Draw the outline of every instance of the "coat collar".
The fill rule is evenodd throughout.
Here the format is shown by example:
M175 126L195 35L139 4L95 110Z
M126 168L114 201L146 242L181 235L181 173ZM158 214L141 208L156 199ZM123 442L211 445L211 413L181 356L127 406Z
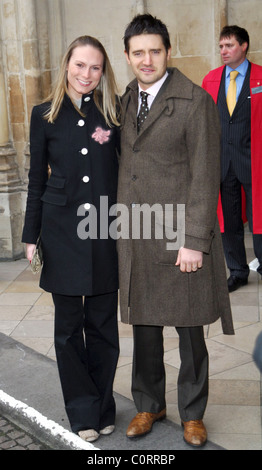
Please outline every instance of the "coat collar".
M233 114L237 112L238 110L246 100L248 95L250 94L250 79L251 63L249 63L249 64L244 81L242 87L241 91L234 110ZM220 85L218 93L218 99L220 94L221 97L220 100L221 105L224 109L224 113L228 113L228 109L226 101L225 82L226 67L224 65L220 81Z
M161 94L161 98L164 99L173 98L177 98L192 99L193 89L193 85L191 81L176 68L168 68L167 70L169 75L160 90L158 94ZM126 89L127 94L129 91L133 92L138 93L138 87L137 80L135 79L131 82L130 82Z
M93 92L89 93L82 96L82 100L81 111L84 112L85 112L88 106L88 102L89 104L92 100L93 102ZM77 111L73 104L72 100L69 95L65 93L63 103L65 106Z
M193 83L176 68L167 68L169 75L160 89L150 109L150 112L139 134L139 136L135 134L137 138L143 135L146 129L148 129L158 118L163 112L167 115L171 115L173 112L175 107L175 103L174 99L182 99L180 98L191 100L193 99ZM136 117L138 102L138 87L137 80L135 79L127 86L125 94L122 97L122 126L123 128L126 118L127 110L128 108L131 114L134 132L136 128Z

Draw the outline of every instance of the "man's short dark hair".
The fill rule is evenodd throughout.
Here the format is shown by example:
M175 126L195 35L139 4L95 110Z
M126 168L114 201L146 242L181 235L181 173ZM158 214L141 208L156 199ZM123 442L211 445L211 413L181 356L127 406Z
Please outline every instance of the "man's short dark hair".
M234 36L240 45L241 45L246 42L248 46L246 52L248 51L249 45L249 35L248 33L245 29L240 27L236 25L231 25L233 26L225 26L222 30L220 34L220 40L224 38L230 38L228 37Z
M130 39L134 36L145 34L157 34L161 35L166 51L171 47L170 39L169 34L167 28L163 22L155 17L149 14L139 15L135 16L131 22L127 27L125 31L124 38L124 43L126 52L129 53L129 43Z

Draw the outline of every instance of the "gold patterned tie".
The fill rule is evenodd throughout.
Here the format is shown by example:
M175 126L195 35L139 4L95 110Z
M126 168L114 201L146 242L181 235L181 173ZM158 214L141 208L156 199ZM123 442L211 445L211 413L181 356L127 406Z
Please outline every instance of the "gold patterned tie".
M230 116L232 115L236 104L236 78L239 72L235 71L231 71L233 72L230 72L230 81L228 89L227 98L227 103Z

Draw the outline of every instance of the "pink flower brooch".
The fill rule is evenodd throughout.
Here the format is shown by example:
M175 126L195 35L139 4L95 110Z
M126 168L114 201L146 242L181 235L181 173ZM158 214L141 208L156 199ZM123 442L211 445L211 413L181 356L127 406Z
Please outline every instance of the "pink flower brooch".
M111 132L110 130L105 130L100 127L97 127L92 135L92 137L95 141L100 143L101 144L102 144L109 141L109 139Z

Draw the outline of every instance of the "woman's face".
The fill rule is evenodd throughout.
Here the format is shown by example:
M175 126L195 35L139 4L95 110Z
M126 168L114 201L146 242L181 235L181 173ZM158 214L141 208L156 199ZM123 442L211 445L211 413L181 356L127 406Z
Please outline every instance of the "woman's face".
M67 66L67 72L68 88L70 97L75 100L79 99L82 95L90 92L96 88L100 81L103 71L104 58L102 53L91 45L77 46L73 51Z

